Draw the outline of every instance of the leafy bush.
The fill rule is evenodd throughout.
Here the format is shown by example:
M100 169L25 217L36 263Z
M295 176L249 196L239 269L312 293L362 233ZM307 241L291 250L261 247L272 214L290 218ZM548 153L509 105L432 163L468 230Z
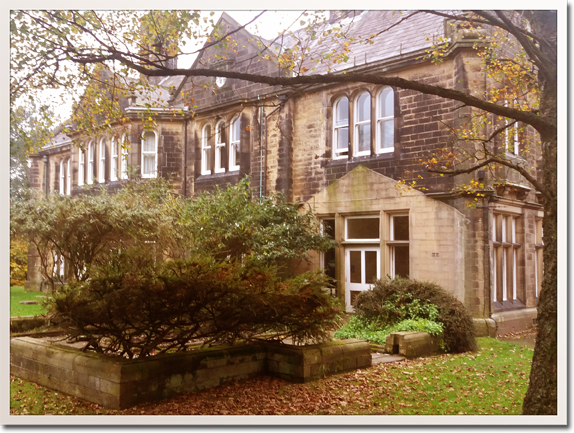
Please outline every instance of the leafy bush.
M20 286L25 283L27 274L28 254L28 244L22 238L15 236L10 236L10 286Z
M130 358L164 352L184 350L190 340L204 339L205 344L232 343L238 340L253 340L268 332L273 332L276 340L292 338L294 342L319 342L329 338L329 331L337 328L339 308L337 301L325 292L326 276L322 273L305 274L293 279L280 282L273 277L272 270L266 273L249 264L234 262L223 263L210 259L153 263L141 255L121 252L109 265L104 266L87 282L74 282L63 288L50 305L52 321L64 328L70 338L87 338L88 343L85 349L108 354L118 354Z
M278 341L291 337L295 342L320 341L329 338L329 330L336 329L339 303L322 290L329 285L323 272L305 274L282 282L278 277L278 260L304 257L309 249L325 250L332 246L332 241L320 233L318 222L312 212L300 213L296 205L287 203L280 194L256 199L251 197L248 181L187 200L170 193L168 183L163 179L148 181L136 178L125 183L112 195L104 188L87 188L81 195L71 197L54 194L47 198L16 203L11 211L11 233L27 238L39 252L43 277L50 283L55 297L50 307L52 321L61 325L72 338L87 338L87 350L133 357L171 350L184 350L189 340L198 339L210 343L232 343L237 340L252 340L265 333L274 332ZM65 272L62 276L59 267L63 258Z
M278 260L305 258L310 250L325 251L333 246L333 241L321 234L319 223L311 210L300 214L297 203L288 203L282 194L276 193L266 197L252 197L248 178L244 178L238 185L230 185L224 190L217 187L211 192L204 192L194 199L186 201L182 214L182 221L185 225L195 252L207 251L214 257L220 259L246 257L265 265L276 264Z
M398 278L391 279L376 281L372 290L364 291L357 297L355 307L360 320L369 323L391 325L410 317L414 314L419 317L437 321L444 326L443 341L446 350L456 352L477 351L473 321L471 316L459 300L434 283ZM428 305L436 305L436 318L434 308Z
M54 283L64 280L71 281L87 281L98 266L105 265L116 251L138 248L140 253L155 257L177 258L182 256L183 238L180 234L178 219L180 203L178 198L170 194L165 180L157 179L152 181L128 181L115 194L109 194L105 188L95 188L77 196L62 196L56 193L46 198L17 201L11 207L11 234L26 239L38 250L43 278L54 288ZM62 278L59 268L63 258L65 274Z
M381 327L381 322L370 323L355 315L351 317L349 323L339 330L334 333L334 337L342 339L357 338L384 345L388 335L395 332L410 331L428 332L429 334L437 336L441 335L444 329L442 323L438 323L428 319L418 318L406 319L392 325L385 327Z

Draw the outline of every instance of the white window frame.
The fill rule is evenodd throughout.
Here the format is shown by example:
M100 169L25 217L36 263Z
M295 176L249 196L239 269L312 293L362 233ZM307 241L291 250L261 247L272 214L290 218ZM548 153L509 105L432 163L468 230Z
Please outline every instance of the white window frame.
M71 195L72 174L71 169L71 157L67 159L66 164L66 195Z
M98 177L98 182L101 183L105 183L105 160L106 152L105 137L100 138L99 149L99 154Z
M85 169L85 156L83 148L79 148L79 154L78 152L79 158L78 179L77 183L79 187L84 185Z
M353 156L366 156L371 154L371 148L370 144L372 139L371 126L372 117L371 96L369 92L365 91L360 93L355 99L354 103L353 122L354 126L353 143ZM369 136L370 138L369 142L369 146L367 150L359 151L359 132L360 126L368 125ZM359 120L359 101L365 94L368 98L369 106L369 118L365 120Z
M127 140L127 136L125 133L122 137L121 143L121 147L120 170L120 175L122 180L128 179L128 150L124 145Z
M345 159L348 157L349 149L349 141L347 141L347 147L339 149L337 146L338 145L339 131L346 128L347 130L347 138L349 138L349 123L350 113L348 108L347 111L347 123L345 124L337 125L337 119L339 111L339 105L342 100L347 100L347 109L349 106L349 101L348 97L344 96L336 101L334 105L333 122L333 136L332 141L333 155L333 159Z
M201 175L207 175L211 174L211 158L207 158L211 153L211 147L210 143L211 135L211 126L208 122L202 129L202 141L201 164ZM209 132L207 131L209 128Z
M241 141L241 126L240 115L232 120L230 124L229 155L229 171L236 171L240 169L239 162L237 159L237 154L241 149L240 145ZM236 138L236 132L238 136Z
M59 185L59 193L62 195L66 194L65 193L65 182L66 178L65 173L65 162L63 158L60 162L60 175L59 180L60 178Z
M376 111L377 115L376 126L376 153L379 154L385 153L394 152L394 121L395 117L394 112L394 99L395 97L393 88L387 86L383 88L378 92L376 100ZM393 141L392 146L387 147L383 147L383 137L381 137L381 124L385 122L390 122L392 119L393 131ZM392 98L393 105L392 106L393 113L389 116L383 116L381 106L383 93L385 93L388 89L391 94L386 96Z
M141 138L141 178L157 178L158 154L158 134L153 130L148 131L144 131ZM145 168L144 160L146 156L153 156L154 160L154 170L150 173L144 173L144 166ZM147 134L152 134L153 133L154 137L154 141L155 147L154 151L145 151L144 146Z
M88 148L88 163L87 178L87 182L88 186L93 184L94 172L94 155L95 147L94 142L92 139L89 143Z
M118 181L118 161L119 157L118 150L118 141L116 136L111 137L111 151L110 174L110 181Z
M515 119L505 118L505 124L506 126L504 139L505 153L512 155L519 156L520 147L518 122L516 120L513 126L509 127L509 126ZM510 105L509 101L505 99L504 103L504 107L509 107Z
M351 302L352 298L352 292L359 292L371 289L374 285L366 280L366 252L374 252L376 255L376 278L380 280L381 274L381 259L380 244L368 245L361 245L361 243L357 243L356 245L351 244L345 246L345 296L346 312L355 312ZM360 259L361 263L360 272L360 282L351 282L351 252L360 252Z
M226 127L226 124L224 120L221 120L217 122L215 130L215 148L214 169L214 173L220 173L225 172L225 168L223 164L224 161L223 154L226 144L225 142L222 142L222 138L220 132L220 125L224 124L224 131Z
M516 222L520 215L508 214L493 214L492 233L493 246L492 251L493 301L502 303L509 300L514 301L518 300L518 295L517 291L518 285L517 276L518 278L517 268L518 254L517 250L522 246L517 240L516 231ZM501 279L501 294L499 300L498 289L499 287L498 282L499 275ZM500 232L497 231L500 223Z

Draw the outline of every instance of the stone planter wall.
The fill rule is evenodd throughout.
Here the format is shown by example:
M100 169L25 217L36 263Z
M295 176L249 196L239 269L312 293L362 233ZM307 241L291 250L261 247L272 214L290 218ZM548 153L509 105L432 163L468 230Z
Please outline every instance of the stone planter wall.
M48 321L40 316L17 316L10 318L10 331L15 333L28 331L48 324Z
M110 408L121 409L143 402L163 399L177 394L215 387L230 381L243 379L266 373L296 382L306 382L326 375L371 365L370 346L366 341L349 340L305 347L264 344L203 349L132 360L109 357L93 353L85 353L65 345L27 337L11 339L11 374Z
M267 346L267 370L269 374L287 380L300 383L304 383L321 378L327 375L335 374L345 371L371 366L371 348L369 343L361 340L345 340L343 341L336 341L319 345L307 346L289 346L285 345Z
M388 335L386 339L386 352L390 354L397 354L408 358L412 358L431 355L441 353L439 346L439 338L424 332L411 331L409 332L398 332Z

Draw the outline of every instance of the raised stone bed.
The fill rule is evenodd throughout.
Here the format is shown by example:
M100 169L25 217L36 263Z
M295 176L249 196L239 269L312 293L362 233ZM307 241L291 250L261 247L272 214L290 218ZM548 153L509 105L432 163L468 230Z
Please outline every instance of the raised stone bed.
M424 356L440 353L441 351L439 347L439 338L424 332L410 331L412 332L398 332L388 335L386 339L386 352L390 354L397 354L409 358Z
M110 408L121 409L143 402L163 399L177 394L215 387L227 382L267 373L290 381L305 382L328 375L371 365L370 345L366 341L348 340L310 346L292 346L269 344L248 345L194 350L181 353L167 354L132 360L110 357L93 353L84 353L67 345L29 337L11 339L11 374Z

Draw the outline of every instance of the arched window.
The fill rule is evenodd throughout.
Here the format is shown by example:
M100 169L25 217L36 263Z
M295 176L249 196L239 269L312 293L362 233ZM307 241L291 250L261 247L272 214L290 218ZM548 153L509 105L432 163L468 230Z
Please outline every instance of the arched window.
M119 157L118 152L118 142L117 137L113 136L111 140L111 155L110 178L111 181L118 181L118 161Z
M105 183L105 166L106 146L106 142L105 138L100 139L99 150L99 154L98 177L98 182L101 183Z
M148 131L143 134L141 142L142 144L142 151L141 174L143 178L153 178L157 176L157 134L153 131Z
M354 156L370 155L371 151L371 102L370 93L364 92L357 98L354 113L355 122L354 123L354 137L353 141L354 145Z
M225 172L224 160L226 141L226 130L225 123L223 120L218 122L216 126L215 143L215 151L214 172L216 173Z
M240 116L231 121L230 133L229 160L229 171L239 170L240 154L240 137L241 139Z
M77 183L79 187L80 186L84 185L85 171L85 156L84 152L82 148L79 148L79 160L78 175L78 179Z
M121 147L121 166L120 170L122 179L127 179L128 177L128 150L127 146L128 144L127 140L128 140L127 134L124 134L122 138Z
M95 143L91 140L88 146L88 161L87 180L87 184L91 185L92 183L93 185L94 171L94 167L95 161L94 163Z
M334 110L334 119L333 142L333 159L348 157L349 135L349 102L347 97L343 97L335 103Z
M377 153L384 153L394 151L394 131L395 127L394 120L394 94L393 89L389 87L384 87L378 95L377 102L377 124L376 128L377 134Z
M201 174L205 175L206 174L211 174L211 126L212 125L208 124L203 127L202 134L202 142L201 165Z

